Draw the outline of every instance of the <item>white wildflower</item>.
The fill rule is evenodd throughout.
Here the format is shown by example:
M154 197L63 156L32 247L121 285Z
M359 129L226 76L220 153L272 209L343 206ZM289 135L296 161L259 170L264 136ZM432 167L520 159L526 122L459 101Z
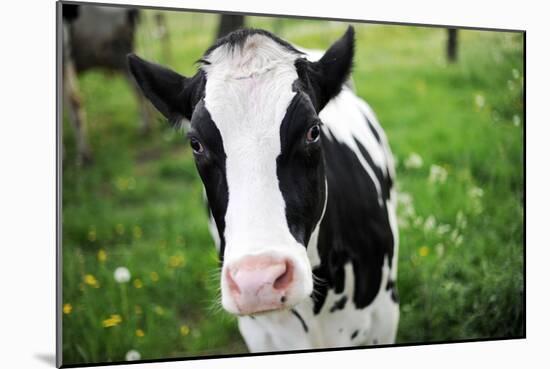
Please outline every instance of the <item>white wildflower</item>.
M475 97L475 102L476 106L480 109L484 107L485 103L485 97L481 94L476 94Z
M515 114L513 117L513 125L515 126L519 126L521 122L521 119L519 115Z
M484 193L483 189L482 189L478 187L472 187L469 191L469 196L474 199L478 199L482 197Z
M463 237L462 235L458 235L458 236L455 241L455 242L457 246L461 245L463 241Z
M131 275L129 270L125 267L117 267L115 270L114 274L114 278L116 282L121 283L126 283L131 279Z
M401 211L400 212L403 216L408 217L413 217L415 214L415 209L414 209L412 196L408 193L404 192L403 193L399 192L397 196L397 201L400 206Z
M451 226L448 224L442 224L437 227L436 232L439 235L443 235L451 230Z
M457 229L455 229L451 234L451 239L455 245L456 246L458 246L462 244L463 240L463 236L459 233Z
M422 157L419 154L412 152L406 159L404 163L405 168L410 169L416 169L422 167L423 163Z
M427 217L424 223L424 229L426 232L430 231L434 229L436 225L436 220L434 216L432 215L431 215Z
M463 229L466 227L467 223L466 217L462 211L458 211L457 215L456 216L456 226L461 229Z
M127 352L125 357L126 359L126 361L134 361L142 359L140 353L136 350L131 350Z
M448 174L447 170L443 167L438 165L433 164L430 168L430 172L429 177L428 179L430 183L445 183L447 179Z
M409 193L403 192L399 192L397 195L397 202L402 205L406 206L411 205L413 200L411 195Z
M442 257L444 253L444 245L440 243L438 243L435 247L436 252L439 257Z

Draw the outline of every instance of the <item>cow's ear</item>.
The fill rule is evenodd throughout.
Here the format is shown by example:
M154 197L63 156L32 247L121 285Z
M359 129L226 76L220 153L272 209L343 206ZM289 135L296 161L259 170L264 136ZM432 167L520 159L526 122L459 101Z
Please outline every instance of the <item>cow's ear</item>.
M134 54L128 54L128 66L130 71L144 95L149 99L152 103L172 124L176 124L180 122L182 118L192 119L191 117L194 107L200 98L198 94L200 76L197 75L191 78L187 78L169 69L154 63L146 61Z
M328 101L337 95L348 78L351 72L353 62L355 43L355 34L353 26L349 26L344 35L332 45L318 61L314 62L308 63L307 70L306 84L312 96L315 107L318 113L328 102Z

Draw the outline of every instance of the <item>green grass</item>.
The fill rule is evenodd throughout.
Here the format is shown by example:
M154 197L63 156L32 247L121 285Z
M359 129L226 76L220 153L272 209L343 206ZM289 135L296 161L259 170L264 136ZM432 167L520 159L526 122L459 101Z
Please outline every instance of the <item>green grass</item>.
M433 28L371 25L356 25L357 41L356 63L353 76L358 93L372 105L387 133L397 160L400 229L399 282L401 313L398 343L520 336L524 334L523 245L523 40L520 34L470 31L459 31L459 62L450 66L444 59L445 30ZM71 304L63 318L63 362L72 363L124 360L128 350L137 350L143 359L243 352L247 350L238 332L235 319L220 310L218 303L217 258L208 230L201 183L195 169L192 155L181 133L172 130L160 117L153 133L145 138L138 133L138 109L128 86L121 77L92 72L80 77L95 162L89 169L76 166L74 139L70 125L64 121L63 206L63 304ZM146 13L138 37L138 53L147 58L162 62L189 76L196 69L193 64L212 41L218 17L214 15L168 13L172 55L165 56L149 30L153 20ZM325 48L345 30L344 25L331 22L248 18L248 25L275 30L281 37L309 48ZM132 279L123 285L116 282L112 274L119 265L129 269ZM422 165L416 168L406 165L413 152L421 157ZM110 328L102 325L113 315L120 315L120 321Z

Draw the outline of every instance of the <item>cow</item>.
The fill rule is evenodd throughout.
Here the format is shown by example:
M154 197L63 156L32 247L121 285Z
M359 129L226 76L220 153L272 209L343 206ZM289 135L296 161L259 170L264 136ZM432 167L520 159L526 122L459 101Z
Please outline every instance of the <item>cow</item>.
M76 140L77 162L83 164L89 163L92 159L92 153L87 136L87 127L85 111L81 96L77 75L93 69L101 69L111 72L121 74L128 82L138 102L141 116L141 132L146 133L151 130L154 119L153 110L143 97L127 68L126 55L134 50L134 40L139 13L137 9L118 8L68 4L63 4L62 8L63 30L63 92L64 104L67 108L69 121L73 127Z
M350 26L342 37L317 59L267 31L255 29L240 29L218 40L203 54L195 76L185 77L165 67L146 61L134 54L128 56L129 67L144 94L172 124L179 125L184 119L192 122L187 133L197 169L204 186L210 214L211 227L221 263L221 304L226 311L237 316L239 329L250 352L258 352L389 344L394 343L399 319L399 304L396 284L398 244L394 164L387 137L369 106L346 85L352 67L355 44L354 28Z

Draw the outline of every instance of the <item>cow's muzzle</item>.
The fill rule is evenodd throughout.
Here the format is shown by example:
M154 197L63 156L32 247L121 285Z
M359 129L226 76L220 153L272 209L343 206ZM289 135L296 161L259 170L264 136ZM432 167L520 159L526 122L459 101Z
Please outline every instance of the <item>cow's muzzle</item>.
M225 268L225 276L230 294L238 310L239 314L245 315L284 308L288 299L288 293L294 282L294 264L289 258L279 258L268 255L254 255L252 256L246 256Z

